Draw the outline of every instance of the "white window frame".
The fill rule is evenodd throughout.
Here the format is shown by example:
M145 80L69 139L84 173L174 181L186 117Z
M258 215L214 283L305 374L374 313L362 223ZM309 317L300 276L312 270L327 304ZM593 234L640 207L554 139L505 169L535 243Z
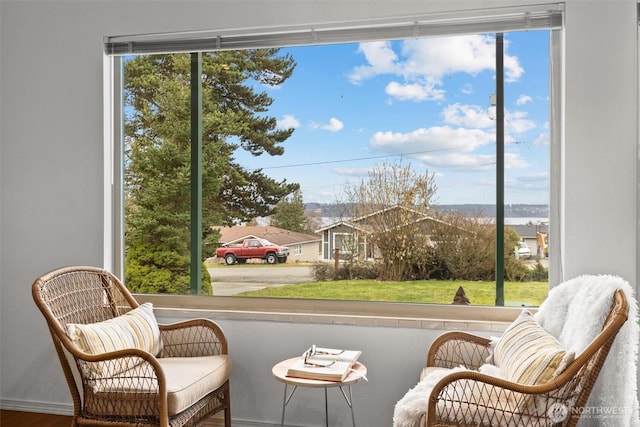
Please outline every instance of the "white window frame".
M124 277L123 199L122 194L123 170L121 145L114 142L122 140L121 106L122 82L120 81L122 62L118 54L190 51L205 51L217 48L236 49L244 47L259 47L304 45L386 39L492 32L522 31L529 25L538 28L547 21L550 32L550 203L550 253L549 286L553 287L563 281L563 244L561 240L564 179L563 175L564 119L564 3L548 4L451 12L419 16L392 17L384 19L282 27L254 28L147 35L105 37L105 51L103 65L104 122L104 267L120 277ZM456 307L433 304L419 304L351 301L254 298L174 295L140 295L136 297L142 301L151 301L161 308L222 310L226 312L251 313L288 313L294 312L380 318L415 318L511 321L519 310L502 307ZM193 42L202 42L194 48Z

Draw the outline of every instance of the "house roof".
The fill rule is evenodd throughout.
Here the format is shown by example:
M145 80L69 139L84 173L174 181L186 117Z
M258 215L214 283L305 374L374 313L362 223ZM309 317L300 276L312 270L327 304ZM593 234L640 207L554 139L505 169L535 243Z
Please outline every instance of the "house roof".
M377 215L383 215L393 210L400 209L407 211L414 215L407 223L407 224L425 221L430 221L444 223L443 221L410 208L395 205L395 206L388 207L353 219L349 221L342 220L325 226L316 231L321 232L341 226L347 226L361 231L368 232L370 228L367 224L370 218Z
M361 216L353 219L352 221L359 223L365 222L371 217L385 214L385 213L396 210L403 210L410 213L414 214L415 218L420 219L427 219L425 218L434 219L419 211L403 206L397 205L393 205Z
M536 232L539 231L543 233L548 233L548 224L544 223L535 224L531 223L526 224L510 225L510 227L514 229L520 236L522 238L536 238Z
M329 229L335 228L343 225L347 227L353 228L360 231L366 232L369 230L361 225L359 225L354 223L350 221L346 221L342 220L334 223L329 224L317 230L316 232L319 233Z
M263 238L275 244L283 246L313 242L317 242L321 240L317 235L301 233L270 226L235 226L231 227L217 226L211 227L219 230L221 234L219 242L224 245L238 243L247 238Z

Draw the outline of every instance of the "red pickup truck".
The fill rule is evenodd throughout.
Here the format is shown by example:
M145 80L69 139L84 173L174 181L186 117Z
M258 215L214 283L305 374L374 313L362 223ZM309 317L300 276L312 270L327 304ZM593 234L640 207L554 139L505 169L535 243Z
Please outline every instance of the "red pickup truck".
M265 239L254 238L256 239L245 239L240 246L224 246L216 249L216 257L224 258L226 265L232 265L236 263L245 263L247 259L253 258L266 260L268 264L284 263L287 259L289 252L288 248L276 245Z

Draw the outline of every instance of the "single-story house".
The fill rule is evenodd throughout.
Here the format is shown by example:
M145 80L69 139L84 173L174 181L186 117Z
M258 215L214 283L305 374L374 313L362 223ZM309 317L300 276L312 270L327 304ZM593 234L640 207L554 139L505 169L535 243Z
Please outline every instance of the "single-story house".
M248 238L260 238L265 239L277 245L284 246L289 248L289 253L288 262L315 262L319 260L320 248L320 243L321 239L318 235L295 232L271 226L235 226L231 227L215 226L211 227L220 231L221 237L219 241L221 245L227 245L239 243Z
M373 260L380 257L379 252L371 238L374 228L373 224L384 215L388 215L402 218L403 221L387 221L396 227L400 227L413 223L423 223L424 227L420 228L428 235L432 223L441 221L421 212L399 206L393 206L349 220L341 220L328 225L316 231L322 235L322 245L321 256L323 261L331 261L335 259L336 249L341 260L353 256L358 260ZM405 212L401 214L395 213L399 208Z

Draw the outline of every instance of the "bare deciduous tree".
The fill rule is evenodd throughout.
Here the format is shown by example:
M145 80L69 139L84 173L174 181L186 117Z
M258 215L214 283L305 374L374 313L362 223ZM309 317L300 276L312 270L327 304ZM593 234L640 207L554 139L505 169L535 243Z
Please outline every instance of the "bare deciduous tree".
M353 208L352 220L365 230L362 237L369 239L368 244L375 246L382 261L381 278L385 280L399 280L403 279L411 258L412 251L429 244L429 238L431 223L429 210L437 190L433 174L416 172L410 164L394 163L385 163L370 170L367 178L347 188L345 193Z

